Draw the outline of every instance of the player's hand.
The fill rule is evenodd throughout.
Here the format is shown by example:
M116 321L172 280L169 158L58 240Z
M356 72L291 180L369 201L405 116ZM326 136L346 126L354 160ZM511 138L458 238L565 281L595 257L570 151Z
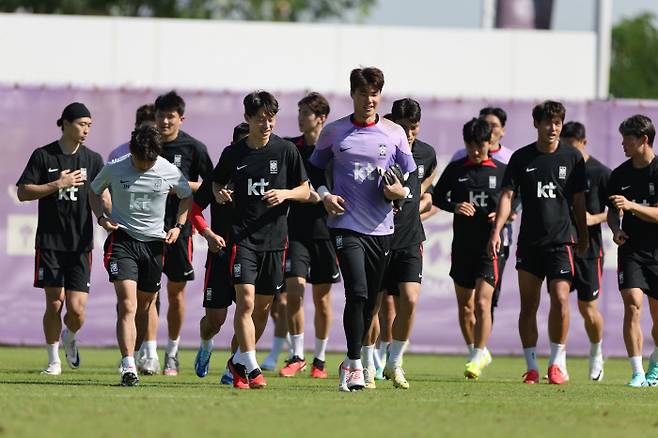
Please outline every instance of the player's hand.
M323 202L325 209L329 215L340 215L344 214L346 205L345 200L341 196L329 194L324 197Z
M233 191L214 182L213 181L212 188L213 194L217 203L219 204L223 204L232 202L232 197Z
M72 187L76 187L84 185L84 180L81 171L77 170L72 172L69 170L65 170L60 173L60 177L57 181L57 187L60 189L66 189Z
M619 246L623 245L627 241L629 237L627 233L626 233L621 229L613 233L613 241Z
M587 251L589 247L589 239L579 239L578 243L576 245L576 251L577 255L582 256L584 256Z
M496 219L496 212L492 212L487 215L488 224L489 223L495 223Z
M397 177L393 173L392 176L394 183L390 185L384 184L383 188L383 192L386 199L392 201L402 199L406 196L406 192L404 188Z
M264 197L263 195L262 200L266 202L269 208L277 206L283 203L288 198L289 190L281 189L271 189L266 191Z
M613 195L609 197L609 199L614 207L618 210L626 211L628 210L632 210L635 204L634 202L630 201L622 195Z
M172 227L167 233L164 242L169 245L175 243L179 236L181 230L176 227Z
M310 190L309 199L308 197L308 202L314 204L319 202L322 201L322 200L319 194L314 190Z
M210 228L206 228L201 235L207 240L209 250L214 253L218 252L226 246L225 241L222 237L213 232Z
M518 213L516 212L511 212L508 218L508 222L512 222L516 220L518 216Z
M490 258L496 258L500 250L501 245L501 241L500 236L497 232L496 234L492 234L487 245L487 252Z
M474 206L471 203L463 202L462 203L458 203L455 209L455 214L460 214L466 216L474 216L476 211Z
M108 218L104 216L100 218L98 222L100 226L108 232L112 232L118 229L119 228L118 224L112 221Z

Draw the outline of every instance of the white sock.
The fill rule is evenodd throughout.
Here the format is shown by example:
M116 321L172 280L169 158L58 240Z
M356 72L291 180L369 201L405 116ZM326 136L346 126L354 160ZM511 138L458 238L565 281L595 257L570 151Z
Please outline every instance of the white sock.
M320 339L316 338L315 343L314 358L317 358L318 360L325 361L326 347L327 347L328 339Z
M61 363L58 350L59 348L59 342L56 342L52 344L47 344L48 359L48 363Z
M210 339L205 339L201 338L201 343L200 341L201 348L202 348L207 351L210 352L213 350L214 342L212 338Z
M138 349L136 353L135 351L135 357L136 357L140 358L145 356L146 352L146 342L148 341L143 341L140 346L139 351Z
M244 359L244 364L248 373L249 373L255 369L259 368L259 366L256 357L256 353L255 349L250 351L246 352L241 355L242 359Z
M379 356L382 363L385 367L387 360L388 349L390 345L390 342L388 342L380 341L380 344L378 350Z
M400 341L394 339L391 344L390 353L386 363L386 368L395 368L399 367L405 350L408 344L408 341Z
M297 335L291 335L292 347L292 356L290 357L296 356L302 359L304 358L304 335L305 334L301 333Z
M486 348L481 349L477 348L474 348L473 353L471 357L470 362L472 362L476 363L482 360L485 354L485 352Z
M561 344L550 342L550 350L551 352L548 364L550 366L554 364L560 365L560 360L563 353L565 349L565 344Z
M152 359L156 359L157 357L157 341L155 340L151 340L149 341L144 341L142 344L142 348L144 348L143 352L146 356L146 358Z
M374 345L362 346L361 353L363 362L363 366L366 368L371 368L375 366L374 359L374 353L375 345L373 344Z
M591 358L600 357L602 356L602 341L598 341L600 342L590 344L590 356Z
M527 366L527 370L538 370L538 368L536 360L536 347L530 347L528 348L524 348L524 354Z
M472 356L474 348L474 344L467 344L468 349L469 353L469 356Z
M65 343L69 343L76 339L75 338L76 332L74 332L67 328L65 328L62 332L62 339Z
M292 355L292 350L293 346L291 336L289 332L285 334L287 335L286 336L285 339L288 346L289 354L289 356Z
M348 366L350 370L357 370L355 369L363 370L363 367L361 359L357 359L353 360L352 359L348 359Z
M178 337L178 338L174 340L170 339L168 341L166 352L169 357L177 355L179 342L180 341L180 337Z
M273 337L272 349L271 350L269 354L270 357L277 361L280 353L283 348L284 344L287 342L286 338L278 337Z
M383 368L384 364L379 354L379 349L375 348L374 353L374 361L375 367L376 369L380 369Z
M642 356L634 356L629 358L630 363L634 374L636 373L640 373L644 374L643 364L642 363Z
M233 364L243 364L244 366L244 362L242 360L242 353L240 348L239 345L236 351L233 355L233 359L232 360Z
M654 347L654 351L650 357L650 360L653 362L658 362L658 347Z
M122 366L125 368L134 368L135 366L135 361L133 356L127 356L122 358Z

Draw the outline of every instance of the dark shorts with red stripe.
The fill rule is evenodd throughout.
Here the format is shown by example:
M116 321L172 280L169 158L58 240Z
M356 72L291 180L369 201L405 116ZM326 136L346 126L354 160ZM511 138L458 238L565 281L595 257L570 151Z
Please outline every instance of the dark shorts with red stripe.
M635 288L641 289L646 295L654 299L658 299L658 249L652 250L633 250L623 249L628 243L618 248L618 284L620 290Z
M193 240L191 235L186 237L179 237L175 243L170 245L166 245L165 250L165 260L163 269L163 273L167 276L168 280L176 282L185 282L194 280L194 269L192 264L193 254Z
M78 252L58 251L54 250L37 248L35 256L34 287L41 288L62 288L71 291L89 292L92 261L92 251Z
M573 249L570 243L552 246L537 246L517 247L516 262L516 269L525 271L543 280L545 277L549 283L551 280L566 280L573 284L575 267L574 262Z
M283 269L285 261L286 250L272 251L258 251L236 244L231 245L230 271L232 280L234 285L243 284L251 284L255 286L255 293L259 295L276 295L282 291L284 283L284 274Z
M290 240L285 264L285 278L299 277L304 278L311 284L328 284L340 282L340 272L338 267L336 253L332 241L328 239L313 239L309 240Z
M138 291L155 293L159 291L164 260L164 242L160 240L143 242L135 239L122 230L116 230L109 235L104 245L104 265L108 273L110 282L122 280L132 280L136 282Z
M229 269L230 257L229 251L225 250L221 250L217 253L208 251L205 268L203 308L224 309L229 307L235 300L235 291L232 283Z
M399 283L422 283L423 253L423 247L421 243L398 249L392 249L386 270L383 287L389 295L399 296Z
M595 258L582 258L577 256L574 257L575 269L575 274L571 288L577 290L578 300L588 302L598 299L600 294L602 273L603 260L603 256Z
M474 289L478 279L482 279L495 288L499 280L499 258L492 259L487 255L480 252L465 252L453 249L451 256L451 267L449 275L457 285L469 289Z

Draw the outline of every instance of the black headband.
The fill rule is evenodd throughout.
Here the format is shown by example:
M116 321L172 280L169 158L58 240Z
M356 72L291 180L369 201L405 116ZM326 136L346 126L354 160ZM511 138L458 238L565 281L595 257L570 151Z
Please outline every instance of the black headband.
M66 106L63 111L61 117L57 121L57 126L62 126L64 119L70 122L79 118L86 117L91 117L90 112L84 104L78 102L74 102Z

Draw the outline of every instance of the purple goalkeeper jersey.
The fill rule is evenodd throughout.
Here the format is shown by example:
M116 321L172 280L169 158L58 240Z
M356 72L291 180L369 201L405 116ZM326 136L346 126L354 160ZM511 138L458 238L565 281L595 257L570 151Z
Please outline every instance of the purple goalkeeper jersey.
M501 144L499 149L495 151L490 151L489 154L490 158L498 160L504 164L508 163L514 151L502 145ZM450 160L451 162L459 160L467 156L467 152L465 148L462 148L455 152Z
M330 228L346 229L369 235L391 235L394 230L393 212L391 203L384 198L381 173L396 162L405 173L412 173L416 167L404 130L398 125L386 119L378 118L376 122L366 125L358 124L352 120L352 116L346 116L324 127L315 148L309 160L313 165L324 170L333 158L333 183L332 194L339 195L346 201L345 214L328 217L327 223Z

